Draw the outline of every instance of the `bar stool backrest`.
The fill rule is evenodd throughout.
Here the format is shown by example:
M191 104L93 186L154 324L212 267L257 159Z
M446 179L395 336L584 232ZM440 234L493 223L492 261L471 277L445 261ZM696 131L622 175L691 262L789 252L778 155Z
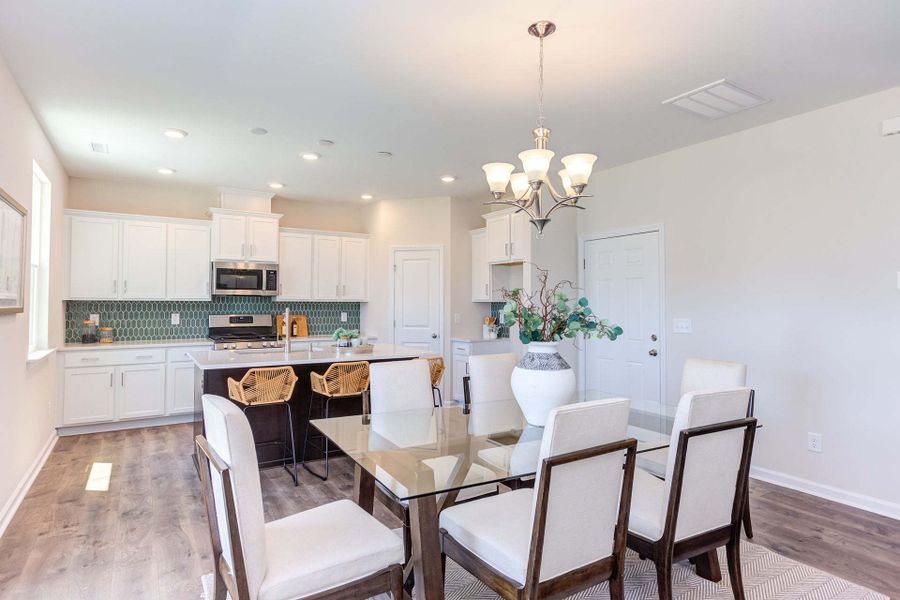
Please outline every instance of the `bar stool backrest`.
M253 405L289 402L298 379L290 366L284 367L262 368L252 368L243 376L240 382L229 377L228 381L229 395L231 399L246 405Z
M351 396L360 395L364 390L368 389L370 376L370 369L368 361L357 361L353 362L338 362L331 364L323 375L314 372L310 374L312 390L319 394L330 397Z

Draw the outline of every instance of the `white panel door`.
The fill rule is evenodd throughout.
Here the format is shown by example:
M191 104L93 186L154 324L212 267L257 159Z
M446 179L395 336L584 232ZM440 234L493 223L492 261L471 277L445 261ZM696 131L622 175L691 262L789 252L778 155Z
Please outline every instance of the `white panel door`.
M510 226L510 213L486 217L486 255L488 263L503 262L508 262L509 258Z
M121 262L121 282L120 299L162 299L166 298L167 224L148 221L122 221Z
M653 414L661 414L661 376L663 358L661 351L659 238L658 231L603 239L586 241L584 245L586 296L594 313L622 327L624 333L616 340L592 340L585 344L584 386L588 390L597 390L617 396L630 397L632 407Z
M510 240L509 253L511 261L520 261L529 260L531 255L531 244L532 236L536 231L533 226L528 215L524 212L515 213L510 216Z
M340 258L341 244L341 238L337 236L314 235L314 246L313 289L316 300L335 300L340 298L340 290L341 262Z
M178 223L168 226L167 298L181 300L210 300L211 265L210 244L211 232L209 226Z
M441 303L442 275L441 254L437 249L417 250L398 250L393 251L394 265L393 306L394 322L394 344L423 348L441 354Z
M165 411L165 364L155 364L153 365L140 365L122 366L118 368L118 388L116 396L116 415L117 419L143 418L163 415Z
M491 298L490 281L490 266L486 259L486 230L481 230L471 234L471 277L472 299L475 302L489 302Z
M247 218L248 243L247 256L248 260L256 262L278 262L279 238L279 229L278 220L274 218L252 216Z
M363 238L356 238L344 237L341 242L341 298L345 300L363 301L367 299L368 249L368 240Z
M71 217L69 223L69 299L116 299L118 296L119 220L91 217Z
M279 257L279 294L276 300L309 300L313 298L312 280L313 266L313 236L309 234L288 232L281 232L280 236Z
M115 419L115 385L114 381L115 371L114 367L99 367L95 368L86 368L64 369L64 387L62 425L72 425L111 421Z
M189 361L184 363L175 363L167 365L165 415L171 415L188 414L194 412L195 365Z
M247 254L247 220L245 216L224 214L213 214L212 260L244 260Z

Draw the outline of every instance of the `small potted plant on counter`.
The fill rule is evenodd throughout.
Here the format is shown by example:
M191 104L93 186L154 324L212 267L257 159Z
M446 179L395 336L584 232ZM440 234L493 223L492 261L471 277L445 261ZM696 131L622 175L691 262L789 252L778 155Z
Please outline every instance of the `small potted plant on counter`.
M538 268L538 291L528 296L521 288L500 290L505 302L501 315L506 326L518 325L519 340L527 346L527 351L513 371L511 385L516 400L529 424L543 427L551 409L574 401L576 387L575 376L570 366L558 352L558 342L582 335L587 338L614 340L623 333L622 328L594 315L585 296L573 301L561 290L578 290L572 282L564 280L548 288L548 271Z
M347 329L342 327L335 330L332 336L332 339L338 342L338 347L350 347L359 344L359 331L354 329Z

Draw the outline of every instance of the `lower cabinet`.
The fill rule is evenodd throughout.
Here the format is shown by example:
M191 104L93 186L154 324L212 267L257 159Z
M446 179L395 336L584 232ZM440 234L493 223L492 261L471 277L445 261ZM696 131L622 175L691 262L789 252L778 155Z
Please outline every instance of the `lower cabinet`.
M115 420L115 367L85 367L66 369L64 377L64 396L62 420L64 425L75 425Z
M508 337L490 340L466 339L452 339L453 359L453 381L452 398L459 402L464 402L464 391L463 378L469 374L469 358L473 355L505 353L510 351L510 345Z
M194 412L194 385L195 367L192 362L168 364L167 369L166 414L173 415L188 414Z
M165 413L165 365L161 364L154 365L135 365L119 367L119 389L117 394L116 415L118 419L131 419L161 416Z

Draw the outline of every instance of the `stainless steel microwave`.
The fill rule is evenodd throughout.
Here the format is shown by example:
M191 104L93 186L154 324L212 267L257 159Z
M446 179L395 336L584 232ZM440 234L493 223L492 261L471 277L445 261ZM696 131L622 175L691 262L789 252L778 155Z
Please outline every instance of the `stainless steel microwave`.
M275 296L278 292L278 265L242 262L231 262L217 261L212 264L212 283L213 295L236 295Z

